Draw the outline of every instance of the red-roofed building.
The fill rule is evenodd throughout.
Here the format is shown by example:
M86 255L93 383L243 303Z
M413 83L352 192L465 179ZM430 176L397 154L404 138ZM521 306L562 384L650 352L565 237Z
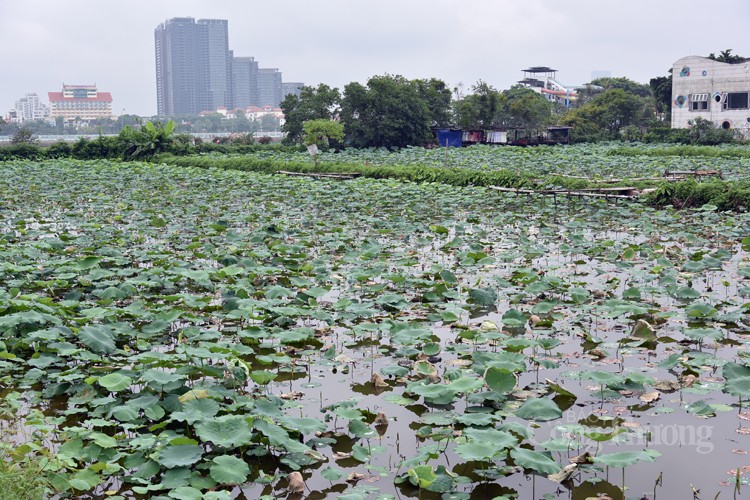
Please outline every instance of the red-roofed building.
M48 92L50 104L50 118L62 117L66 120L90 120L100 118L113 118L112 107L112 97L110 92L99 92L95 85L63 85L63 92Z

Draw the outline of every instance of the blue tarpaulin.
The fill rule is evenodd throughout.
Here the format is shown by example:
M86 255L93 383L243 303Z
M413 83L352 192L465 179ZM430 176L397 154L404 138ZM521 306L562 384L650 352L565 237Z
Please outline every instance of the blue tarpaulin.
M462 147L462 130L439 129L437 132L437 138L440 146L445 147Z

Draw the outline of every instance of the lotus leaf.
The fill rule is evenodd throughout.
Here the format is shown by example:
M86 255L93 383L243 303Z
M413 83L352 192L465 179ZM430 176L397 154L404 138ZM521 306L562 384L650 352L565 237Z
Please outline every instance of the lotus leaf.
M198 423L195 428L197 434L203 441L210 441L219 446L226 448L232 448L244 445L249 443L253 436L252 429L244 417L239 415L226 415L207 421Z
M239 484L244 483L250 471L249 467L246 462L234 456L225 455L216 457L212 461L213 463L210 468L210 472L211 478L220 484Z
M547 475L557 473L561 470L561 466L547 455L542 453L524 448L518 447L511 450L510 455L516 464L526 469L535 471L541 474Z
M170 468L190 466L200 460L203 454L203 449L201 446L193 445L180 445L178 446L169 446L161 450L157 459L158 463L165 467Z
M630 451L620 452L597 456L592 458L593 462L612 467L627 467L635 464L639 462L654 462L655 458L661 455L657 450L645 450L643 451Z
M515 413L518 416L524 419L528 420L545 421L554 420L562 416L562 412L555 402L549 399L527 399Z

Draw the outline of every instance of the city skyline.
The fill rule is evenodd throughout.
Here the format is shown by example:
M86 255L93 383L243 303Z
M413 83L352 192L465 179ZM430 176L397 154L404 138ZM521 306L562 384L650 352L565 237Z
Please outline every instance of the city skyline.
M469 7L439 0L396 3L390 0L353 2L337 0L314 5L295 0L269 5L251 5L234 1L210 6L203 2L166 0L156 3L114 1L90 10L79 0L62 3L38 0L23 3L5 2L0 3L0 43L13 49L2 57L8 71L0 84L0 113L4 114L29 92L43 96L59 87L60 82L92 83L113 93L113 114L155 115L157 111L153 27L173 17L224 19L230 22L229 46L237 56L253 57L265 67L282 69L285 82L325 83L340 89L351 81L365 82L371 75L400 74L408 78L441 78L452 88L461 85L465 92L480 79L502 90L520 79L522 68L539 63L557 68L559 80L573 85L588 82L592 71L604 69L642 83L655 76L666 75L673 62L688 55L705 55L727 49L744 56L750 55L745 25L750 16L750 5L739 0L718 1L711 5L688 0L676 11L673 5L639 1L606 6L587 0L562 5L536 0L522 3L480 0ZM681 21L687 14L702 10L711 15L722 12L721 34Z

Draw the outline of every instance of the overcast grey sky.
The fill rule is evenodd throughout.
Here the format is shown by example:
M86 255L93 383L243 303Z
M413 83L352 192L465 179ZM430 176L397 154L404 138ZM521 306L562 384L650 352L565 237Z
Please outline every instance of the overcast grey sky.
M71 84L97 84L100 90L112 92L114 113L153 115L156 111L153 28L170 17L184 17L229 19L230 48L239 56L254 56L261 66L280 68L284 81L300 81L310 84L324 83L341 88L351 81L365 82L370 76L388 73L413 78L438 77L453 87L461 83L467 89L480 78L502 90L522 78L522 68L544 64L558 69L558 79L570 85L589 82L592 70L604 70L645 83L652 77L665 74L675 60L688 55L704 55L730 48L739 55L750 56L750 0L684 0L680 3L655 0L606 1L602 0L453 0L278 0L265 2L241 0L64 0L0 0L0 59L3 68L0 80L0 115L4 115L25 92L36 92L46 101L48 91L60 91L63 82Z

